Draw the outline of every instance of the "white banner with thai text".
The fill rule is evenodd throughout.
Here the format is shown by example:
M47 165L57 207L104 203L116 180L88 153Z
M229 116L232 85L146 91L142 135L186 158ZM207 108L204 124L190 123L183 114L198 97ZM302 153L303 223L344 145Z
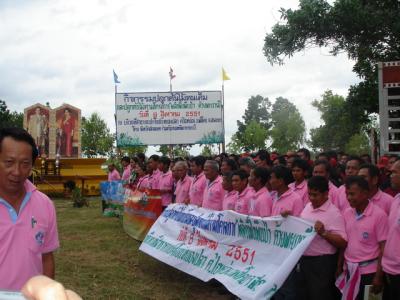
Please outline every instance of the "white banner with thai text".
M265 218L247 216L231 211L213 211L193 206L180 204L170 204L152 227L141 245L140 250L180 270L205 281L215 278L234 294L243 299L269 299L278 290L294 267L314 237L313 223L294 217L284 218L280 216Z
M221 91L175 91L173 92L153 92L131 93L116 93L116 100L117 147L145 145L180 144L204 144L223 143L223 137L222 100L222 95Z

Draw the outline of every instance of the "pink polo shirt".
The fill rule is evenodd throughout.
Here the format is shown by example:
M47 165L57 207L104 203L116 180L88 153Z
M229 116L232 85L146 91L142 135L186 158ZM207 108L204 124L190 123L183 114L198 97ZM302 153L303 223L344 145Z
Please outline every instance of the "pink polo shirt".
M145 176L139 178L136 185L136 189L141 190L147 189L148 187L148 183L149 175L145 175Z
M42 254L55 251L59 246L55 208L51 200L45 195L37 190L33 184L26 180L25 187L27 193L23 201L18 215L10 204L0 197L0 289L19 291L28 279L36 275L42 274Z
M161 173L159 179L159 189L162 190L169 190L170 192L161 194L162 206L167 206L172 202L172 198L173 180L172 173L173 172L169 171L165 173Z
M344 254L346 261L357 263L372 260L378 258L379 254L379 245L378 243L386 240L388 231L387 220L387 216L383 210L370 202L361 216L357 216L356 212L354 208L349 208L343 213L348 240L348 244ZM377 267L377 263L374 262L360 268L361 274L367 274L376 272Z
M399 249L400 239L400 194L397 194L393 202L388 220L388 225L389 229L387 239L385 246L384 253L382 259L382 266L384 271L389 274L394 275L400 275L400 253Z
M122 176L121 180L122 179L124 181L129 181L131 174L131 167L132 166L128 165L124 168Z
M350 208L350 205L347 198L346 192L346 188L344 184L337 189L335 197L331 198L330 198L332 203L343 213L347 208Z
M199 176L194 176L193 179L190 189L189 195L190 199L190 203L198 206L202 206L204 191L206 187L206 179L204 174L203 172L198 175Z
M331 233L339 235L344 239L347 240L347 237L345 229L345 222L343 217L341 213L337 207L330 202L329 198L323 205L319 207L314 209L312 203L308 203L300 215L301 218L314 222L319 221L323 223L325 230ZM322 237L317 234L303 255L308 256L316 256L334 254L337 252L337 248L331 244Z
M175 199L176 203L183 203L187 200L189 199L189 194L190 186L192 182L192 178L187 175L184 178L179 180L176 185L175 194L176 198Z
M295 216L299 216L301 213L303 209L303 203L300 197L294 192L290 189L287 191L279 197L277 193L275 194L274 195L271 212L271 216L281 215L280 214L285 211L291 211L291 215Z
M161 175L161 171L157 169L158 170L153 171L153 173L149 175L148 183L149 189L159 189L159 182Z
M247 215L249 211L249 205L250 199L254 197L254 190L252 187L248 186L239 194L238 192L237 197L237 199L235 203L235 211L241 214L245 214Z
M370 200L371 202L379 207L388 215L389 215L394 199L392 196L378 189L378 191Z
M121 179L119 172L115 169L114 170L108 173L108 181L116 181Z
M254 193L253 197L250 199L249 206L249 210L248 214L254 216L267 217L271 215L272 205L272 199L268 190L266 187L261 188L261 189Z
M293 190L296 193L296 195L297 193L302 200L304 208L309 201L308 190L307 181L305 180L299 184L297 186L295 182L289 184L289 188Z
M218 176L214 181L210 182L207 179L207 184L205 190L204 189L203 203L202 207L213 210L221 211L222 209L222 205L225 193L225 191L222 186L222 177Z
M227 191L226 190L223 201L223 206L222 210L235 210L235 205L237 198L237 191L233 190L229 192Z

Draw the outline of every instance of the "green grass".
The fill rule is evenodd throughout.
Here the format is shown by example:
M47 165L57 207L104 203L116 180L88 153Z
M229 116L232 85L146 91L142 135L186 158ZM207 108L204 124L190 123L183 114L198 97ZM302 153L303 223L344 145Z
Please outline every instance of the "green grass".
M85 299L227 299L231 297L219 295L216 287L177 270L139 251L140 242L129 237L123 230L121 219L102 217L99 198L91 198L90 207L72 208L72 201L60 199L55 201L57 212L59 236L61 245L55 255L56 261L56 279L62 283L68 288L77 292Z

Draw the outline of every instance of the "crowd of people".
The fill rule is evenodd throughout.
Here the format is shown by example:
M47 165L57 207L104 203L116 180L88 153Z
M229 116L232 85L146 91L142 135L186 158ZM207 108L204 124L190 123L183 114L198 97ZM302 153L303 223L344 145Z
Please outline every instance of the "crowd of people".
M239 156L223 154L208 158L201 156L171 159L165 156L152 155L147 159L142 153L132 158L123 157L121 161L123 168L121 177L114 164L109 165L109 180L123 180L127 187L144 191L148 189L158 189L162 196L162 205L164 209L171 203L183 203L218 211L231 210L247 215L264 217L280 215L285 217L291 215L315 222L316 236L278 292L274 295L274 299L323 299L357 299L363 300L366 285L370 287L372 293L383 293L383 299L396 300L400 299L400 205L400 159L397 155L382 156L377 164L372 163L369 155L352 156L332 151L318 154L315 161L311 160L310 151L304 148L281 155L261 150L256 153Z

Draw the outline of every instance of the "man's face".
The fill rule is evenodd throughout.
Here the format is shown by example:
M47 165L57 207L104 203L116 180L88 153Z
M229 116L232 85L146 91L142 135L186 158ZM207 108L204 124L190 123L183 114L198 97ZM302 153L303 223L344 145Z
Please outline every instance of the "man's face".
M340 159L340 164L345 165L348 157L346 156L348 155L342 155Z
M278 190L281 185L283 180L282 179L278 179L275 175L275 173L272 173L269 181L270 185L272 190Z
M179 180L179 176L178 171L176 166L175 165L172 169L172 175L175 180Z
M294 178L296 182L302 182L304 180L305 176L305 171L303 169L296 166L292 168L292 172L293 178Z
M211 164L207 163L204 166L204 171L205 177L209 180L214 180L216 176L216 172Z
M313 176L321 176L327 178L329 177L325 167L323 164L319 164L319 165L314 166L313 172Z
M301 158L299 159L306 160L307 160L306 154L305 153L301 151L302 152L297 152L297 155Z
M351 160L346 163L345 174L347 176L354 176L358 174L359 170L359 162L356 160Z
M295 158L292 156L290 157L288 157L287 162L287 166L290 170L292 167L292 165Z
M253 187L257 184L257 179L255 175L254 174L254 170L251 170L250 175L248 179L249 183L250 186Z
M232 185L233 189L240 192L244 190L246 188L247 184L247 180L244 179L242 180L239 175L233 175L232 178Z
M154 160L151 158L148 163L151 169L153 170L157 170L158 168L158 162Z
M310 201L314 209L319 207L323 204L325 203L325 202L328 198L328 192L321 192L315 189L308 189L308 193Z
M181 180L182 179L186 176L186 170L183 166L179 165L177 166L176 167L177 174Z
M223 176L222 185L223 189L227 191L233 190L232 189L232 185L231 178L230 180L227 176Z
M251 169L248 165L244 164L242 165L240 165L240 169L244 171L248 174L250 174L251 170Z
M17 141L10 137L6 137L2 140L0 155L0 192L7 194L18 193L24 188L24 182L30 175L32 168L32 148L27 142Z
M390 168L391 174L391 175L390 179L392 188L396 190L400 190L400 161L398 161L393 164L391 170Z
M365 203L366 202L368 202L368 192L360 188L357 184L353 184L348 189L346 186L346 195L348 200L351 207L355 208L359 207Z
M375 183L375 186L377 183L372 179L375 179L371 177L369 173L369 170L366 168L364 168L359 170L358 175L362 177L367 181L370 188L371 189Z
M386 168L388 170L391 170L392 167L396 161L396 158L394 157L390 157L388 161L388 165L387 163Z
M190 161L190 166L192 173L193 174L198 175L202 172L202 168L200 166L196 165L196 163L192 161L191 163Z

